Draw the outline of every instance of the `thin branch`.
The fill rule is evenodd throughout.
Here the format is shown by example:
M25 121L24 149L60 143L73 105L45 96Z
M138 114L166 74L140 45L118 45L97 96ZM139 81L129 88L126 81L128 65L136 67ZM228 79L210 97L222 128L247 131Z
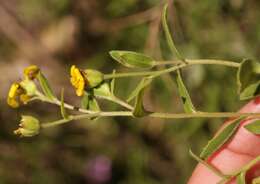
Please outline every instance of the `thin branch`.
M195 59L197 60L186 59L187 64L181 64L177 66L175 66L162 70L158 71L154 71L136 72L122 73L110 74L106 74L104 75L104 79L118 78L127 77L146 76L152 75L153 77L157 77L163 74L173 72L177 70L188 66L195 65L202 65L200 64L207 65L219 65L231 67L236 68L237 68L241 65L239 63L230 61L223 60L207 59ZM163 61L157 62L160 64L158 65L167 64L172 64L176 65L182 62L183 63L181 60L177 60L175 61Z

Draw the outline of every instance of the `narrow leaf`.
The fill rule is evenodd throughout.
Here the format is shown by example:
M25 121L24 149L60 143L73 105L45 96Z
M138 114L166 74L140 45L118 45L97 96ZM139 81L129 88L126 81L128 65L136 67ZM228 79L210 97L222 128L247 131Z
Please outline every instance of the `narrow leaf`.
M91 97L90 99L89 97L89 105L88 109L94 111L100 111L100 108L96 99Z
M144 77L139 83L137 86L132 92L127 99L127 102L129 102L133 100L139 93L142 89L146 87L152 82L152 78L150 77Z
M240 94L240 100L246 100L254 98L254 97L259 95L260 93L260 79L259 81L253 84L247 86Z
M247 130L255 134L260 134L260 120L256 120L258 121L255 121L251 123L244 126Z
M136 98L135 104L133 112L133 116L136 117L142 117L146 115L147 114L145 108L144 110L143 102L144 88L138 93L138 94Z
M93 111L99 112L100 110L99 104L98 103L96 99L92 95L88 95L88 102L86 110L87 109ZM89 118L92 120L96 120L100 117L93 117Z
M208 142L208 143L203 149L200 155L201 158L204 159L208 158L211 155L216 151L232 137L238 128L241 121L244 117L241 117L234 120L230 123L220 132L212 139Z
M246 172L241 172L236 178L237 184L246 184L246 179L245 178Z
M143 105L143 100L144 92L149 83L150 83L151 78L144 78L144 84L145 84L147 85L142 85L140 88L139 92L138 92L136 97L135 98L135 103L133 112L133 116L136 117L142 117L148 114L149 112L145 110L145 109ZM148 80L149 82L145 81Z
M47 80L44 75L40 72L39 73L37 76L37 78L44 93L48 98L53 99L55 98L55 96Z
M172 53L176 55L178 59L179 59L185 63L186 63L184 58L183 58L179 52L176 47L173 39L170 32L167 22L167 12L168 4L165 4L164 9L163 7L162 20L162 24L164 32L166 37L167 43Z
M182 79L180 70L177 70L177 78L176 78L178 90L184 106L184 111L187 113L192 113L196 112L195 108L193 104L187 89L186 88L184 83Z
M61 114L64 119L68 119L69 117L64 106L64 88L62 88L61 93L61 104L60 108L61 110Z
M113 59L117 61L123 65L130 68L144 68L142 69L152 68L155 64L155 60L150 57L140 53L129 51L118 51L114 50L116 51L110 51L109 53Z
M81 103L81 107L88 110L96 111L100 111L100 108L97 101L93 95L94 94L90 94L85 92L82 98Z
M81 107L84 109L88 109L89 99L89 95L85 92L81 100Z
M238 92L240 96L240 100L245 100L253 98L256 96L260 95L260 75L259 70L260 64L258 61L247 59L246 59L241 62L241 63L237 73L237 78Z
M110 86L112 95L114 96L115 86L115 79L114 77L111 81ZM117 73L116 72L116 70L113 70L113 74Z

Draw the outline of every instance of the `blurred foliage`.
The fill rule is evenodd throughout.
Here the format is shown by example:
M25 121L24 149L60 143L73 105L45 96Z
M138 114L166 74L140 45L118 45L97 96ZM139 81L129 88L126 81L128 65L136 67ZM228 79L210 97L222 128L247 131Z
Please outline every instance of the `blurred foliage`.
M5 97L10 83L18 78L18 74L22 72L22 67L33 63L41 66L43 70L51 80L52 85L56 86L58 95L61 88L65 86L65 100L70 102L77 101L73 90L68 81L68 69L70 65L75 64L81 67L98 69L108 73L114 68L118 71L127 71L109 57L108 51L117 49L137 51L149 54L159 60L169 59L170 54L161 31L157 34L156 30L161 29L158 21L161 9L159 0L73 0L37 1L31 0L23 1L11 0L0 3L0 69L2 74L1 85L1 107L0 116L1 120L0 149L0 183L35 183L39 184L78 183L103 184L101 183L136 184L149 183L154 184L185 183L190 175L196 163L188 155L189 147L198 153L221 124L221 119L166 120L145 118L141 119L119 118L108 118L95 121L87 121L75 122L53 129L44 131L37 137L26 139L16 138L12 133L19 121L21 112L37 116L43 121L58 119L59 108L46 106L35 103L17 111L10 110L5 103ZM174 37L181 53L188 58L216 58L240 61L244 58L260 59L260 53L260 2L256 0L247 1L243 0L199 0L195 1L185 0L174 0L174 6L170 6L170 12L169 16ZM196 66L184 70L183 76L197 109L204 111L235 111L242 105L236 93L235 73L233 69L217 66ZM145 96L145 103L148 109L152 109L157 111L180 112L182 108L180 100L176 94L176 87L169 75L155 80ZM117 94L122 97L126 97L137 83L139 79L117 79L116 84ZM110 108L117 108L104 103L101 107ZM151 9L147 14L139 13Z

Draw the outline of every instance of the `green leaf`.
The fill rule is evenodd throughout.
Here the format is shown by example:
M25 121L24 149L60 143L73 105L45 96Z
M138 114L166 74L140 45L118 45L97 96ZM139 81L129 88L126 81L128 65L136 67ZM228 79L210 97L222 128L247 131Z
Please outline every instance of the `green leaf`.
M237 183L238 184L246 184L246 182L245 178L246 172L242 172L236 177Z
M173 39L170 32L167 22L167 12L168 4L165 4L164 9L163 7L162 20L162 24L164 32L166 37L167 43L172 53L176 55L178 59L182 60L184 64L185 63L186 63L184 58L183 58L179 52L176 47Z
M95 90L93 90L94 96L95 96L103 98L107 98L105 99L113 97L113 95L110 90L110 87L108 83L104 83L99 86L93 89Z
M257 61L248 59L244 59L241 63L237 73L237 78L238 92L240 96L240 100L245 100L253 98L256 96L260 95L260 75L259 71L260 63Z
M260 120L257 120L253 122L244 126L247 130L255 134L260 134Z
M140 90L139 90L135 99L135 103L133 112L133 116L136 117L141 117L145 116L151 112L146 111L143 105L143 97L145 89L148 85L151 82L151 78L145 78L143 79L144 83L142 83L147 85L141 85ZM147 80L150 81L150 82L147 83Z
M230 123L220 132L212 139L208 142L208 143L203 149L200 155L201 158L204 159L208 158L208 157L216 151L231 138L238 128L241 121L244 117L241 117L234 120Z
M141 68L145 69L152 68L155 64L155 60L150 57L140 53L129 51L118 51L114 50L116 51L110 51L109 53L113 59L117 61L123 65L130 68Z
M81 100L81 107L84 109L88 109L89 99L89 94L88 94L85 92Z
M196 112L195 108L193 104L187 89L186 88L182 79L180 70L177 70L177 79L176 77L178 92L179 90L179 94L182 100L184 107L184 111L187 113L192 113Z
M93 111L100 112L100 108L98 103L96 99L92 96L89 96L88 104L88 108L86 109ZM100 117L93 117L89 118L92 120L96 120Z
M150 77L144 77L139 83L137 86L132 92L127 99L127 102L129 102L133 100L140 92L143 88L147 87L152 81L153 79Z
M111 81L110 86L112 95L114 96L115 86L115 79L114 77ZM113 70L113 74L117 73L116 72L116 70Z
M61 93L61 106L60 107L62 116L64 119L68 119L69 117L64 106L64 88L62 88Z
M133 116L136 117L142 117L146 115L147 113L145 109L144 110L143 101L144 89L142 89L138 94L136 98L135 104L133 112Z
M97 101L93 95L94 94L90 94L86 92L85 92L82 98L81 103L81 107L88 110L96 111L100 111L100 108Z
M94 94L90 94L86 92L85 92L82 98L81 103L81 107L88 110L99 112L100 110L100 108L97 101L93 95ZM96 120L100 117L91 117L93 118L89 118L92 120Z
M245 100L254 98L254 97L259 95L260 93L260 79L259 81L253 84L247 86L243 91L243 92L240 93L240 100Z
M100 108L96 99L94 98L89 98L89 105L88 109L94 111L100 111Z
M37 76L37 78L44 93L47 97L51 99L55 99L55 96L47 80L44 75L40 72L39 73Z

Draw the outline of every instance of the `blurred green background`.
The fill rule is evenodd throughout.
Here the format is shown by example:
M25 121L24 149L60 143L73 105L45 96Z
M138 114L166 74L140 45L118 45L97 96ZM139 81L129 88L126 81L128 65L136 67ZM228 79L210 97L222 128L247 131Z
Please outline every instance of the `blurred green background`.
M37 64L50 80L51 84L58 95L62 87L65 87L65 100L76 105L78 100L69 82L69 67L73 64L83 68L94 68L109 74L113 69L121 72L129 70L121 66L109 57L108 52L115 49L128 50L146 53L159 60L173 59L163 37L160 21L162 0L46 0L42 1L32 0L21 1L17 0L0 1L0 58L1 86L0 90L1 104L0 116L1 120L0 137L0 184L26 184L30 183L41 184L79 183L102 184L153 184L186 183L196 163L188 156L188 151L191 147L197 154L221 124L222 119L168 120L144 118L140 119L122 118L106 118L95 121L88 121L72 122L59 127L42 131L39 136L21 139L13 135L12 131L17 128L21 114L29 114L37 117L44 122L61 118L59 114L59 108L51 105L38 102L33 103L16 110L9 108L6 103L6 97L8 89L11 83L19 79L22 75L23 68L31 64ZM240 61L244 58L260 58L260 1L254 0L175 0L169 7L169 23L172 29L174 38L181 53L187 58L213 58ZM216 66L194 66L184 70L184 78L195 105L202 111L236 111L243 103L239 102L236 93L235 69ZM148 109L165 112L182 112L182 107L171 75L166 75L154 81L152 86L145 95L145 104ZM122 98L126 97L136 85L139 79L116 79L116 93ZM100 102L104 109L116 110L117 106L104 102Z

